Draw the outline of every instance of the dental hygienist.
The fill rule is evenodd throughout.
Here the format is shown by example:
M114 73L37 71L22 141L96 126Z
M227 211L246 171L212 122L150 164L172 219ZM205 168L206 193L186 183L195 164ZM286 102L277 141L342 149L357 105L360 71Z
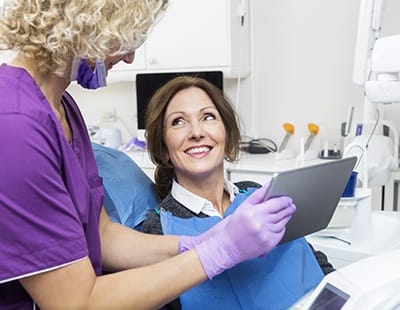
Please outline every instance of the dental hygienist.
M0 309L15 309L66 309L155 309L182 294L186 290L244 261L270 252L283 236L286 224L296 209L289 197L282 197L262 202L265 188L256 191L234 213L198 237L151 236L143 234L110 221L102 206L102 181L98 173L84 121L75 102L66 91L72 76L82 87L94 89L105 85L106 71L119 61L132 62L135 50L143 40L154 21L166 7L166 0L6 0L0 15L0 47L17 51L17 57L9 64L0 65L0 211Z

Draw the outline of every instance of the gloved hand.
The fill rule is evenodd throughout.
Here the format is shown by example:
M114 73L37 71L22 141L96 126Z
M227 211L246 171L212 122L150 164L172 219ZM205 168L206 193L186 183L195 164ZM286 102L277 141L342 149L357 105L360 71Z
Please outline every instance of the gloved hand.
M221 221L216 224L205 232L197 236L180 236L179 239L178 243L179 249L179 253L182 253L193 248L197 245L207 240L212 236L224 229L226 224L229 220L231 216L228 216Z
M226 224L229 220L231 216L228 216L205 232L197 236L180 236L178 245L179 247L179 253L182 253L193 248L197 245L207 240L212 236L221 231L224 230ZM238 210L243 206L245 206L248 199L253 199L251 194L251 196L244 201L238 208ZM264 191L268 188L269 184L269 182L268 182L263 185Z
M219 228L217 232L207 240L195 246L204 270L210 279L217 275L241 262L269 253L279 242L284 234L286 225L295 211L295 207L291 199L285 196L271 199L265 202L262 201L267 187L263 187L251 195L236 211L225 224L224 227Z

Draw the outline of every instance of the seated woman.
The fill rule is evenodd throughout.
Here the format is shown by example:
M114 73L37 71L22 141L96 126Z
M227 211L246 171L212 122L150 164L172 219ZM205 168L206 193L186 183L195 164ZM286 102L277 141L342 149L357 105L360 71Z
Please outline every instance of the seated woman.
M226 96L217 88L205 80L195 77L181 76L170 81L158 90L151 100L147 109L146 122L148 149L152 160L156 166L155 179L157 192L162 200L160 208L150 212L143 225L143 232L159 234L198 235L234 212L238 205L259 185L256 183L235 185L224 178L224 160L231 161L237 160L239 152L240 132L236 114ZM286 309L319 283L324 274L315 255L320 256L323 267L332 268L322 253L315 253L303 237L294 241L279 245L265 257L245 262L189 291L181 296L178 302L170 304L170 308L197 309Z

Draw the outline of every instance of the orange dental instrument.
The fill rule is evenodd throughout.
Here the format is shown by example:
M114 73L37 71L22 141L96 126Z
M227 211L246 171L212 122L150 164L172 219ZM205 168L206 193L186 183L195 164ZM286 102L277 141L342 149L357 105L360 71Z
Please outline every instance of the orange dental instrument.
M286 133L278 149L278 152L282 152L285 149L288 142L290 138L294 133L295 127L290 123L285 123L284 122L283 127Z
M314 137L318 134L319 130L319 126L313 123L309 123L308 125L309 135L304 145L304 151L307 151L310 146L312 142Z

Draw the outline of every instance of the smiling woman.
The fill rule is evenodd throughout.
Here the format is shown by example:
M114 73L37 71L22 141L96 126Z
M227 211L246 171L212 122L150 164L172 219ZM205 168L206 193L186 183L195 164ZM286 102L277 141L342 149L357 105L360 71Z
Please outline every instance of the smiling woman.
M206 157L215 156L218 166L217 173L223 176L223 158L232 162L238 160L239 153L240 127L237 115L229 100L221 90L209 82L202 78L187 76L181 76L171 80L156 92L150 101L146 113L146 135L150 157L156 166L155 178L158 195L164 199L171 189L173 178L181 172L176 172L171 156L175 158L178 154L185 159L194 158L194 155L190 157L183 148L183 153L170 153L172 147L166 141L168 134L170 143L178 143L178 138L185 147L205 147L210 149ZM218 135L218 143L212 139L214 135ZM213 155L218 152L218 155Z
M207 176L211 178L214 174L220 176L224 169L223 163L225 152L226 131L221 116L214 104L206 93L202 89L191 87L176 94L170 102L165 112L164 127L164 138L167 149L166 160L170 161L174 168L176 178L180 184L188 183L195 178L200 176L204 180Z
M197 77L182 76L171 80L159 89L151 99L147 109L146 122L148 150L153 161L156 165L155 178L157 191L162 201L159 207L150 211L142 226L145 233L172 235L198 235L237 214L238 207L242 201L260 185L253 182L244 182L234 185L224 178L224 160L233 161L238 159L240 132L237 115L228 99L223 92L205 80ZM246 262L187 292L167 306L172 309L241 309L242 304L251 309L272 309L286 309L310 289L316 285L322 277L322 271L312 250L304 238L277 247L263 260L257 259ZM270 215L267 220L272 220L275 215ZM275 291L272 296L269 291ZM289 271L287 266L292 266Z

